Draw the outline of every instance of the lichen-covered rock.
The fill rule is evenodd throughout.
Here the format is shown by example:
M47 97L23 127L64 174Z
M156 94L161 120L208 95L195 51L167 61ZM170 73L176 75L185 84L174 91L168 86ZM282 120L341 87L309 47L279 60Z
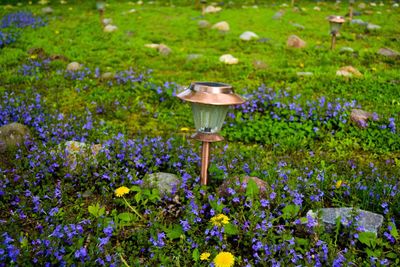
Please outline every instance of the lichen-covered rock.
M363 128L367 127L367 121L371 119L375 121L379 119L377 114L375 113L368 112L360 109L352 109L350 117L350 120L360 127Z
M239 189L237 193L242 194L246 193L246 188L249 181L251 180L255 182L259 190L260 195L261 197L265 197L270 193L273 191L267 182L257 177L247 176L242 177L244 178L235 177L231 179L229 179L225 181L220 185L218 189L218 193L222 196L228 196L230 195L229 190L230 192L229 188L232 188L238 186L236 185L240 185Z
M81 69L82 67L82 65L80 63L76 62L72 62L68 64L67 67L67 71L77 71Z
M66 158L65 167L68 167L69 171L71 171L75 173L79 171L80 165L85 164L97 164L96 157L102 148L102 144L96 144L90 145L82 142L74 141L68 141L59 145L58 150L65 149L62 151Z
M154 188L158 189L159 192L161 197L168 195L170 195L177 189L181 182L181 179L176 175L171 173L159 172L157 173L147 174L143 179L143 184L142 184L144 188Z
M363 76L361 72L360 72L355 68L351 66L345 66L341 68L336 72L337 77L338 76L351 77L361 77Z
M20 146L24 145L26 141L31 140L31 135L30 131L28 127L22 124L13 122L15 123L4 125L0 127L0 153L5 153Z
M168 56L172 51L169 47L164 44L160 44L158 47L158 50L160 54L164 56Z
M300 38L296 35L292 35L288 37L287 44L288 47L297 48L304 48L306 46L306 42Z
M118 30L118 27L114 25L109 24L104 27L103 31L109 33L114 32Z
M210 5L211 6L206 6L208 7L204 8L203 12L204 14L215 13L219 12L223 9L221 7L217 7Z
M222 55L219 59L219 61L229 65L238 64L239 60L231 55L229 54L224 54L226 55Z
M392 58L400 56L400 53L394 50L387 48L381 48L378 50L378 54L388 57L391 57Z
M221 32L225 32L224 33L229 31L230 29L229 25L226 21L222 21L217 23L212 26L212 29L215 29Z

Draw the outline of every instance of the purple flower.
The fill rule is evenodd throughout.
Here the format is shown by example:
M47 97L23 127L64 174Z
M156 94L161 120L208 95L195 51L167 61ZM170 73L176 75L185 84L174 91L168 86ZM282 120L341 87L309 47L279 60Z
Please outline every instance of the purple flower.
M74 256L76 257L74 258L81 259L83 262L87 256L87 249L84 247L82 247L76 251L75 252Z
M188 221L186 220L180 220L180 224L182 227L184 229L182 230L186 232L190 230L190 225Z

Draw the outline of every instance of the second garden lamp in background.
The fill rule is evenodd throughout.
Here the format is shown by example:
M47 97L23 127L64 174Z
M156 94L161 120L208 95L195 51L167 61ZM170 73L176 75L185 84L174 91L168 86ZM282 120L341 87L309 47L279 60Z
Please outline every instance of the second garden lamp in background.
M192 137L193 138L202 142L201 169L201 185L207 185L208 181L208 171L210 148L210 143L213 142L222 141L223 137L219 133L223 124L230 105L235 105L244 103L246 101L238 95L234 93L232 86L223 83L209 82L195 82L190 85L190 87L176 96L185 101L191 102L196 132Z
M101 1L97 1L96 3L96 7L99 13L100 21L102 26L104 26L103 23L104 25L103 21L104 17L105 6L105 2Z
M344 17L340 16L332 15L328 17L328 20L330 24L330 32L332 36L331 43L331 49L332 51L335 47L336 41L336 36L339 32L340 29L342 25L345 21Z
M349 0L349 20L352 21L353 15L353 7L355 0Z

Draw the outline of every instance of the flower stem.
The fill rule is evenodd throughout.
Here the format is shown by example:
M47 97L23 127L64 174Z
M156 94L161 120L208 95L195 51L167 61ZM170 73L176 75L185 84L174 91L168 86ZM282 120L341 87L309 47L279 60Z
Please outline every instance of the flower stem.
M144 219L142 215L134 208L130 205L124 197L123 198L127 206L139 217L143 220Z

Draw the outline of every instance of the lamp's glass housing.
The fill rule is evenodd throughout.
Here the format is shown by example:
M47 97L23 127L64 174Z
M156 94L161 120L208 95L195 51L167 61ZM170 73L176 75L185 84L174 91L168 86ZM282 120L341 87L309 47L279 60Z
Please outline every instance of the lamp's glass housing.
M342 23L334 22L331 21L330 24L331 33L333 34L337 34L339 31L342 25Z
M99 2L96 2L96 6L99 11L101 11L105 9L105 2L101 1L97 1Z
M192 103L192 108L194 119L194 121L197 132L206 133L218 133L221 129L228 111L229 107L228 105L213 105L197 103Z

